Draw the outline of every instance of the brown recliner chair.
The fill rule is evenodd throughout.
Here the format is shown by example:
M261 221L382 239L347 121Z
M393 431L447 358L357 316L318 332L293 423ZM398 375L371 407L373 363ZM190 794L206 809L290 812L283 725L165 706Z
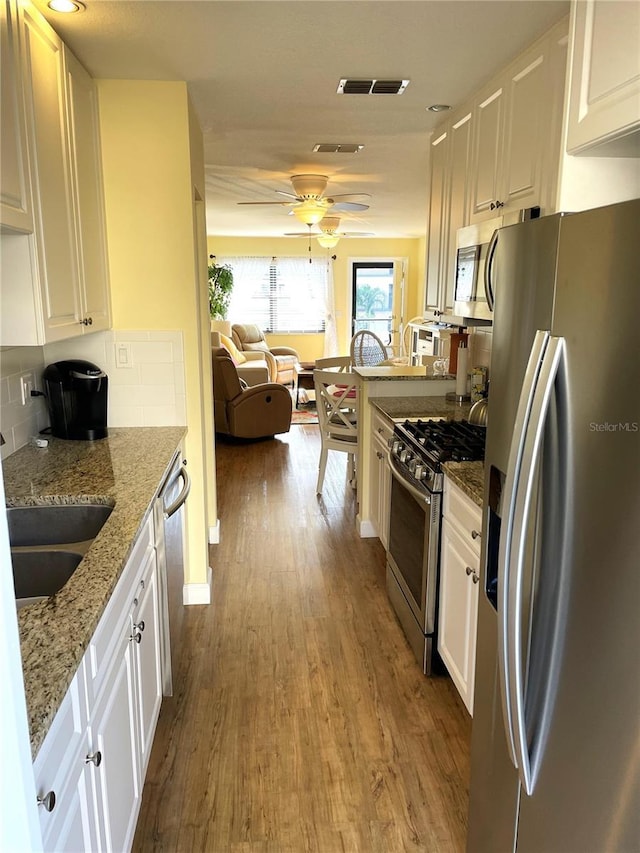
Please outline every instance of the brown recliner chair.
M269 348L262 330L256 324L233 324L232 329L232 339L238 349L242 351L257 351L265 354L265 358L269 364L271 381L285 385L287 384L294 385L296 376L295 367L299 360L297 351L289 347L277 347Z
M287 432L290 428L292 412L292 400L289 391L282 385L275 383L265 383L245 388L241 382L236 368L227 350L222 347L212 349L215 428L217 432L241 438L259 438Z

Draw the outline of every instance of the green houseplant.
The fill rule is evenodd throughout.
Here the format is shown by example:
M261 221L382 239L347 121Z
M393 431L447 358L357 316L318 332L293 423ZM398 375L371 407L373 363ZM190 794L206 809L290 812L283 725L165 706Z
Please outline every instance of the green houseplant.
M226 319L228 309L232 290L233 290L233 272L231 267L227 264L216 264L214 255L209 255L208 278L209 298L210 316L212 320L222 320Z

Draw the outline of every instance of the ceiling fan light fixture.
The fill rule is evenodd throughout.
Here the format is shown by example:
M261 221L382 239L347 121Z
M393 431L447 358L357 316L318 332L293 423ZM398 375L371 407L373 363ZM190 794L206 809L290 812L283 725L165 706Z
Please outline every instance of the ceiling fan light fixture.
M327 186L329 178L324 175L302 174L292 176L290 179L297 197L304 200L318 200L324 192Z
M334 248L338 243L340 238L334 234L328 233L317 236L317 241L320 246L327 249Z
M325 216L326 210L326 206L314 200L309 200L301 203L293 208L293 213L299 221L309 226L317 224Z

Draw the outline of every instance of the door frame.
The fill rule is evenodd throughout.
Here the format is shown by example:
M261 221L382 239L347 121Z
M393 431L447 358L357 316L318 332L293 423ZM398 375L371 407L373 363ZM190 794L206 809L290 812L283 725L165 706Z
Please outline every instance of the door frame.
M401 354L403 333L405 321L408 266L408 260L406 256L401 257L393 256L358 256L348 258L348 283L346 296L347 306L347 327L348 341L351 342L353 317L353 276L354 266L358 264L393 264L393 276L394 280L393 295L391 345L395 354Z

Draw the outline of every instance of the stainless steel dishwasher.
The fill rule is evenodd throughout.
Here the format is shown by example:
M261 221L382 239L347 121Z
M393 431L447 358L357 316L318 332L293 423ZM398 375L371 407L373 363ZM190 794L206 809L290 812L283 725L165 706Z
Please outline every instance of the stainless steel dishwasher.
M158 570L161 635L160 639L163 695L173 696L172 664L177 652L182 624L184 571L183 540L184 513L182 509L190 491L191 483L181 449L173 457L168 473L161 486L154 508Z

